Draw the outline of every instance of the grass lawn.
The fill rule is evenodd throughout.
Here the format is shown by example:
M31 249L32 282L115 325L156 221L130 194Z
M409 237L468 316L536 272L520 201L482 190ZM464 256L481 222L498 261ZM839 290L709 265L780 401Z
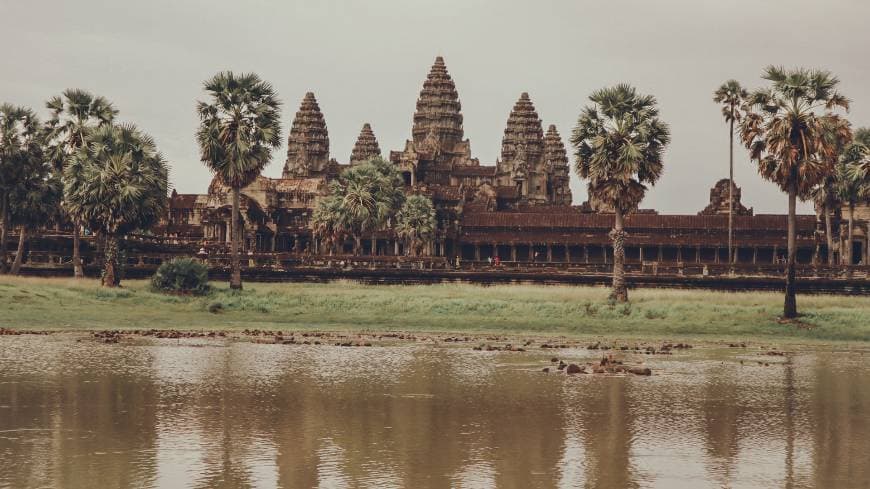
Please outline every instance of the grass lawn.
M558 334L628 338L687 337L698 339L730 339L870 341L870 297L826 296L798 296L801 324L782 324L775 321L782 308L782 293L741 293L656 289L631 290L629 305L612 305L607 302L608 289L593 287L508 285L488 287L462 284L407 286L370 286L347 282L324 284L280 284L246 283L243 293L234 293L221 282L213 293L204 297L174 297L151 292L147 281L126 281L121 289L103 289L93 280L0 277L0 326L18 329L237 329L400 330Z

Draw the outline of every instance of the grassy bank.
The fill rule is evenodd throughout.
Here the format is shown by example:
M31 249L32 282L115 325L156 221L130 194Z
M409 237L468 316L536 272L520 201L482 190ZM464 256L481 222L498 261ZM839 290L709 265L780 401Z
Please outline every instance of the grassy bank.
M122 289L110 290L99 287L96 281L86 280L0 277L0 326L21 329L113 329L117 328L232 329L346 329L542 333L631 337L697 337L717 338L870 341L870 297L798 296L802 316L800 325L777 323L776 318L781 311L783 295L771 293L734 293L654 289L632 291L630 305L609 305L605 288L554 286L483 286L455 284L416 286L369 286L350 283L314 284L245 284L245 291L236 294L221 284L207 297L177 297L152 293L145 281L127 281Z

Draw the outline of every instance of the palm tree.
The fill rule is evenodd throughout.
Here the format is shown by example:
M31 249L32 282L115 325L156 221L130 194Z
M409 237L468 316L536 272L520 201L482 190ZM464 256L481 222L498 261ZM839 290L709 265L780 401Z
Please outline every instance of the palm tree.
M351 235L354 239L354 254L360 255L362 235L388 226L404 201L403 181L394 164L377 157L364 163L356 165L343 171L338 180L331 185L331 193L337 201L330 204L334 206L331 213L327 214L324 209L324 216L331 215L333 220L331 224L337 235Z
M240 190L254 181L271 158L271 150L280 146L280 103L271 85L252 73L237 75L228 71L219 73L204 83L204 88L210 98L210 102L197 102L197 111L201 123L196 135L201 155L201 160L221 181L232 189L231 252L232 273L229 287L236 289L242 288L239 254L241 231L239 211Z
M735 80L731 79L722 84L714 93L714 102L721 104L722 113L727 123L729 123L729 199L728 222L728 248L729 264L734 262L733 243L733 190L734 186L733 175L733 153L734 130L735 122L739 122L741 115L740 108L749 93Z
M434 233L436 224L435 211L431 199L422 195L411 195L404 203L398 213L395 231L400 238L408 240L410 243L409 250L412 256L417 256L419 249L421 240L428 240Z
M789 319L797 316L795 289L796 232L796 199L809 197L812 188L820 184L832 171L833 156L837 150L851 135L847 127L833 111L838 107L848 109L849 101L837 91L838 79L827 71L799 69L788 70L772 66L765 69L762 78L772 83L769 88L754 91L747 99L746 110L740 129L742 141L749 150L751 159L756 162L762 177L777 184L788 196L788 256L783 317ZM830 128L839 128L832 138Z
M64 171L64 193L69 212L80 221L106 236L106 252L102 285L106 287L115 287L121 282L118 268L119 238L124 234L153 225L165 211L168 192L168 167L152 138L131 124L98 127L89 134L84 145L78 149Z
M63 188L60 176L53 172L50 164L44 164L34 169L20 188L12 194L10 199L11 221L17 224L19 229L19 240L16 255L10 271L12 275L18 275L23 262L24 249L29 233L60 220L61 203Z
M51 116L46 126L51 158L58 172L63 172L76 150L84 145L88 136L95 128L111 124L118 112L108 100L101 96L96 96L84 90L78 89L67 89L59 96L52 97L45 105L51 112ZM83 278L83 270L80 252L80 239L81 223L73 219L73 261L74 277Z
M825 176L821 183L812 189L810 193L810 197L816 205L823 213L825 221L825 230L827 250L827 257L828 265L833 266L834 262L832 224L831 214L840 204L838 193L836 187L836 183L837 177L835 172Z
M861 128L855 132L854 141L846 147L836 166L835 172L837 184L836 188L837 196L841 202L846 204L848 209L848 244L843 255L846 260L846 264L850 265L854 262L852 254L853 250L852 244L853 240L854 212L856 204L863 199L870 197L870 174L866 171L870 164L870 128Z
M0 230L0 273L7 273L7 243L11 219L10 202L14 194L20 191L29 176L43 161L43 136L38 118L32 110L3 103L0 107L0 219L2 223Z
M571 139L577 159L575 169L580 177L588 180L589 198L613 209L615 215L614 228L610 234L613 241L614 257L612 299L626 303L628 297L624 276L624 244L626 236L624 229L624 216L635 210L643 198L648 185L654 185L663 171L662 158L664 150L670 140L669 126L660 120L656 99L652 96L638 94L635 88L626 83L596 91L589 98L593 104L584 108L573 131Z
M331 195L318 201L312 213L310 224L314 236L320 238L329 250L329 256L333 254L336 245L343 237L342 230L344 227L341 221L343 217L341 208L342 200L335 195Z
M851 128L850 124L847 120L840 118L827 120L827 124L823 126L823 136L828 142L832 149L823 156L829 159L830 166L836 170L824 176L820 183L810 189L809 196L825 215L825 229L828 251L828 264L833 266L833 238L831 222L831 213L842 204L839 191L841 176L837 173L836 168L846 148L846 143L850 140Z

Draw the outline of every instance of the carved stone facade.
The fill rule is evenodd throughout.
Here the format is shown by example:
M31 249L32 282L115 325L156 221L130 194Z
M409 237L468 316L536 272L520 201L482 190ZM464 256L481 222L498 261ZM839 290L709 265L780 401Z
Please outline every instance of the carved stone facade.
M307 92L293 121L288 139L287 157L283 172L283 178L306 177L328 174L335 171L336 162L329 159L329 139L326 124L322 113L313 93Z
M372 158L381 156L381 151L376 138L369 123L365 123L362 128L349 159L350 165L366 161Z
M697 214L701 215L728 215L729 211L729 179L721 179L710 189L710 204ZM741 202L741 189L734 184L733 187L733 197L734 201L733 208L733 215L753 215L752 208L747 209Z
M568 153L556 126L548 125L547 132L527 92L521 95L510 112L504 130L500 158L492 165L483 165L473 157L469 140L465 139L459 94L442 58L438 56L426 77L413 114L411 136L401 151L390 151L389 158L403 175L407 192L431 197L436 209L437 228L427 254L473 260L497 255L504 261L537 261L537 257L546 257L548 261L607 263L611 255L609 232L613 217L605 214L612 211L592 201L573 207ZM327 124L313 93L306 94L291 126L283 179L260 178L242 190L242 223L247 250L316 253L319 247L309 228L309 219L318 199L328 194L330 181L342 170L382 153L370 125L364 124L346 165L330 158ZM727 240L728 180L720 180L710 192L710 203L699 215L659 215L653 210L640 210L626 219L628 259L643 262L653 258L666 261L721 262ZM230 210L227 189L214 180L207 195L172 195L169 215L156 232L179 239L197 240L207 247L225 248L229 235ZM745 263L778 263L784 251L784 216L756 216L740 203L740 188L734 187L735 237L739 259ZM799 250L801 263L821 253L812 216L801 216ZM400 239L379 231L363 241L363 254L394 254L400 251Z

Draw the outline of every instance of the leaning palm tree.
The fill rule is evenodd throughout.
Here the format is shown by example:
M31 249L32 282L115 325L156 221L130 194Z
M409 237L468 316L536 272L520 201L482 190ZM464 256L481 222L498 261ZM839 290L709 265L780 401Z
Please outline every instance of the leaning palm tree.
M846 204L848 211L848 226L847 230L848 244L843 255L846 264L851 265L854 260L852 255L853 251L852 243L854 238L853 231L856 204L861 201L870 197L870 174L866 171L870 164L870 130L862 128L855 132L854 141L846 147L835 168L836 178L836 188L837 196L842 203Z
M733 231L733 211L734 207L733 194L734 183L733 179L734 131L735 123L740 121L741 115L741 107L749 93L740 85L738 81L731 79L722 84L714 93L714 102L721 104L722 113L727 123L729 123L729 199L728 222L728 248L729 264L734 262Z
M343 216L341 206L341 199L335 195L330 195L318 201L313 210L310 222L312 233L315 237L319 238L326 247L330 256L334 253L336 245L343 237L342 230L344 227L342 223Z
M835 172L825 176L823 180L816 186L811 189L810 193L810 197L813 201L819 210L823 213L825 225L825 231L827 251L827 261L830 266L834 266L834 244L832 230L832 213L841 204L836 186L836 182L837 178Z
M120 282L118 265L119 249L119 238L124 234L140 229L146 229L158 221L166 209L168 182L168 167L151 137L130 124L103 126L93 131L87 137L85 145L78 149L64 171L64 197L71 215L106 237L106 252L102 284L106 287L116 287Z
M635 88L626 83L596 91L589 98L593 104L584 108L573 131L571 139L577 159L575 169L580 177L588 180L589 199L613 209L615 215L614 228L610 234L613 241L614 254L612 299L624 302L629 300L624 275L624 246L626 235L624 228L624 216L636 209L644 196L648 185L654 185L663 171L662 158L664 150L670 140L670 132L667 124L660 120L656 100L653 96L638 94Z
M408 197L398 213L395 228L396 234L409 242L408 250L413 257L417 255L422 242L430 238L434 234L436 223L435 211L431 199L422 195L413 195Z
M828 143L831 149L823 157L828 159L828 164L835 170L825 175L818 184L810 189L809 197L824 214L825 218L825 231L827 243L829 265L833 265L833 238L831 222L831 213L842 204L840 197L840 191L842 175L837 174L836 168L846 149L846 144L850 138L851 130L850 123L844 118L835 118L826 121L822 128L822 136Z
M201 160L221 181L232 189L231 246L231 261L232 271L230 287L234 289L242 289L239 255L241 232L239 211L240 189L254 181L271 158L271 150L280 146L280 103L271 85L252 73L237 75L228 71L219 73L204 83L204 88L211 99L207 102L198 102L196 107L201 123L196 135L201 155Z
M762 177L778 185L788 196L788 254L783 317L788 319L797 317L795 289L796 234L796 200L809 198L812 188L820 184L833 170L833 156L839 147L852 136L847 126L834 111L838 108L848 109L849 101L837 91L838 79L828 71L799 69L788 70L773 66L766 68L762 78L772 83L769 88L754 91L747 99L745 115L740 127L741 137ZM830 128L839 128L832 138Z
M52 97L45 105L51 112L51 116L46 125L50 156L57 172L62 172L68 164L76 150L84 145L88 136L95 128L111 124L118 112L108 100L101 96L96 96L84 90L78 89L67 89L59 96ZM80 252L80 239L81 223L73 220L73 259L74 277L79 278L83 277L83 270Z
M32 110L3 103L0 107L0 220L2 224L0 231L0 273L7 273L7 244L11 220L10 203L15 193L19 192L30 176L43 161L43 135L38 118Z

